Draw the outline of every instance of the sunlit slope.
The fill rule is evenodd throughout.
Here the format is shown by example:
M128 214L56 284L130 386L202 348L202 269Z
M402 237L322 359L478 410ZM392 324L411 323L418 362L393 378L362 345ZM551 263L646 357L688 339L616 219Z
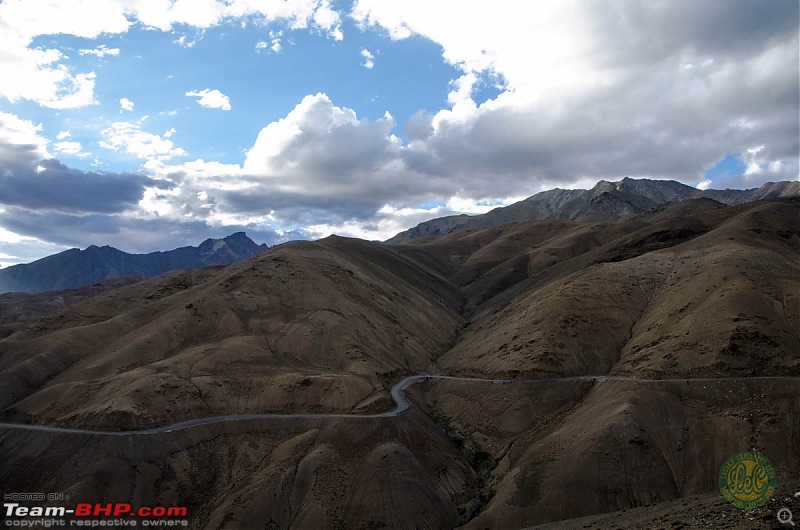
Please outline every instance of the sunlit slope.
M34 416L36 422L59 422L129 427L213 414L275 411L310 412L385 409L391 406L384 384L397 374L424 371L441 351L449 347L461 322L459 294L447 281L384 245L332 237L319 243L291 243L225 269L176 272L93 298L52 317L36 322L0 341L1 402L11 413Z
M800 373L800 312L798 301L798 206L796 202L764 202L650 224L604 243L599 234L590 246L583 239L561 251L568 259L541 267L542 248L526 251L483 272L485 278L515 270L520 277L486 303L492 310L477 307L475 320L464 330L457 345L440 359L441 369L469 373L519 375L633 374L647 376L678 374L709 375L727 374Z

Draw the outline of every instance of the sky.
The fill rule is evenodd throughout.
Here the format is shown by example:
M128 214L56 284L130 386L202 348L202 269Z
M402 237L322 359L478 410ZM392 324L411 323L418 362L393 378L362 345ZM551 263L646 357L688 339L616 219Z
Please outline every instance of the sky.
M243 230L259 244L319 238L334 234L380 241L428 219L456 213L482 213L550 188L590 188L599 180L634 178L673 179L702 189L751 188L770 181L797 180L800 143L799 3L795 0L544 0L535 2L519 0L1 0L0 19L0 267L27 262L73 247L108 244L130 253L166 250Z

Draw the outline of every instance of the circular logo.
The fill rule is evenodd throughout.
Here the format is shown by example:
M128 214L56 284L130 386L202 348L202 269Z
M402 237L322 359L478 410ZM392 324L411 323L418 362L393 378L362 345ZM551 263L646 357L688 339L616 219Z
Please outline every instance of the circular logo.
M752 509L766 504L773 495L777 485L775 470L769 459L764 455L757 452L748 451L734 454L725 461L719 472L718 483L720 491L725 499L737 508L744 509Z

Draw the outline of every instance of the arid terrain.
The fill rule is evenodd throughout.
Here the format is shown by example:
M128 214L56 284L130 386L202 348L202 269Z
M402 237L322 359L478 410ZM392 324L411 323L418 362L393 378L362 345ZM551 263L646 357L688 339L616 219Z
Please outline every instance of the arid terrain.
M154 434L121 436L0 428L0 490L62 492L79 501L188 506L193 528L463 528L467 529L576 528L774 528L777 506L799 507L800 477L800 199L774 199L729 206L702 198L657 206L621 221L584 222L550 219L505 224L389 245L339 237L284 244L230 266L176 271L103 292L34 319L29 312L0 338L0 422L109 431L146 429L204 417L273 413L299 416L224 421ZM727 505L717 490L717 472L728 455L754 449L772 459L780 493L768 507L747 513ZM406 376L427 373L491 380L424 379L408 386L409 410L389 417L337 417L333 415L374 415L395 408L391 387ZM607 380L563 379L575 376L614 376Z

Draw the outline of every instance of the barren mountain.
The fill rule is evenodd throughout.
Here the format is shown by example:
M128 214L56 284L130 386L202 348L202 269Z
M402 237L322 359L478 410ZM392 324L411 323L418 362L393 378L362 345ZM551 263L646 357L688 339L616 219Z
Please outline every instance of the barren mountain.
M220 239L208 239L196 247L187 246L169 251L144 254L130 254L109 246L100 247L93 245L84 250L72 249L26 264L16 265L0 270L0 293L11 292L35 293L78 288L109 279L124 276L138 276L153 277L171 270L218 265L227 265L256 254L268 248L265 244L257 245L242 231Z
M285 244L234 265L171 273L98 295L15 330L0 341L0 400L4 422L120 431L162 425L196 418L254 413L283 413L289 416L221 421L148 434L110 435L0 427L0 486L9 491L62 491L88 501L189 506L192 524L199 528L523 528L560 521L566 527L622 520L600 514L638 508L635 521L680 520L684 528L697 528L721 512L731 527L770 527L769 512L755 523L745 511L708 509L721 462L736 451L756 449L774 463L782 493L800 483L800 305L800 199L767 200L733 206L702 199L652 205L624 221L537 220L463 231L392 246L342 238ZM417 381L405 391L413 406L397 416L368 417L395 407L390 388L405 376L420 372L465 377ZM705 509L692 523L683 519L686 505ZM313 416L306 413L350 413L366 417Z
M548 219L560 219L587 222L622 220L664 203L686 201L690 199L709 198L727 205L735 205L762 199L800 196L800 182L786 182L768 183L758 188L746 190L700 190L674 181L625 178L618 182L601 181L590 190L577 189L573 190L554 189L536 194L524 200L508 206L497 208L485 214L470 216L466 215L448 216L424 222L387 240L388 244L398 244L422 237L442 235L470 229L484 228L515 222Z
M32 294L17 292L7 293L0 295L0 337L5 337L28 322L39 319L64 310L68 307L88 298L140 281L145 278L134 276L126 276L112 279L79 288L60 291L52 291Z
M331 237L319 243L292 242L256 258L227 268L176 272L101 295L21 329L4 340L0 369L0 404L13 414L33 417L38 422L100 425L117 428L134 428L206 415L263 412L341 412L382 407L390 400L383 383L395 374L425 371L437 354L450 345L461 322L459 293L447 281L385 246Z

